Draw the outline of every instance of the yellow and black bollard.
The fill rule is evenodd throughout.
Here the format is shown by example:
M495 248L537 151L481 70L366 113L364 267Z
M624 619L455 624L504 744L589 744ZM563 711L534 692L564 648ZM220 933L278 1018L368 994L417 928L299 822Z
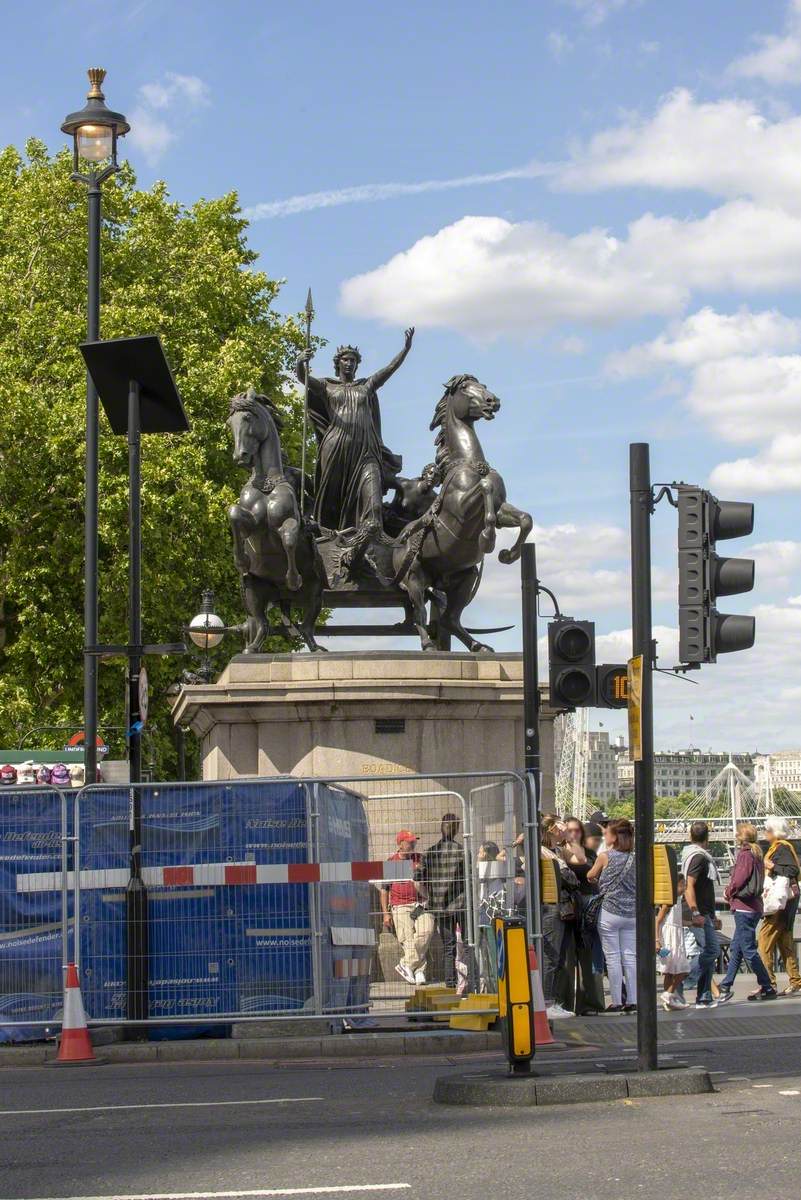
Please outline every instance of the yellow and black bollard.
M531 1071L531 1060L534 1054L534 1021L527 930L523 919L495 917L494 930L496 940L499 1012L505 1033L505 1047L511 1075L528 1075Z

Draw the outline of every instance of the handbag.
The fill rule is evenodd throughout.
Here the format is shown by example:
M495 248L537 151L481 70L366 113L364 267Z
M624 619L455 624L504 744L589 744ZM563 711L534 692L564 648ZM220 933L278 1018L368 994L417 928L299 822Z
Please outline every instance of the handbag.
M763 895L763 912L765 916L777 914L785 909L790 898L790 882L785 876L777 876L766 879Z
M586 947L590 945L594 939L603 905L603 897L599 891L593 895L578 895L578 923L579 933Z

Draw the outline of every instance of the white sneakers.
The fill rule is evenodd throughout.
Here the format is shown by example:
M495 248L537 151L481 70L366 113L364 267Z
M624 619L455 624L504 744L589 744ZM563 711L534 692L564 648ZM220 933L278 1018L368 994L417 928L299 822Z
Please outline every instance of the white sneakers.
M546 1009L546 1014L549 1020L571 1018L575 1016L574 1012L567 1010L558 1003L555 1003Z
M678 1010L686 1009L688 1006L687 1002L683 1000L676 994L665 991L661 993L660 1000L665 1011Z
M406 982L414 985L416 981L415 976L407 966L400 961L395 968L396 973L400 975Z
M414 974L414 980L416 985L424 985L426 982L425 972L422 968L417 970Z

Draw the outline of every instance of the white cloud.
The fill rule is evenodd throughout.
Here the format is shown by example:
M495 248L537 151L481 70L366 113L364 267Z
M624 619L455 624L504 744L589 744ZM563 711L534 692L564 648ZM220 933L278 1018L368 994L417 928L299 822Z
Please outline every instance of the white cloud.
M695 371L687 402L691 410L703 419L720 437L733 442L746 442L783 434L788 427L797 426L801 416L801 355L774 356L759 355L754 357L734 356L715 362L701 363Z
M573 49L573 44L569 37L562 32L554 30L547 35L546 44L549 52L556 61L561 61L567 53Z
M774 593L781 591L783 595L791 585L791 581L797 572L801 571L801 542L789 540L777 540L734 549L730 552L735 556L750 558L755 560L756 589L759 594L764 593L766 584L770 586ZM725 556L728 552L724 542L719 551Z
M753 456L719 464L711 473L710 482L713 487L730 491L735 488L746 494L758 492L765 493L788 491L801 491L801 434L783 433L772 438L765 447Z
M597 133L587 144L573 146L571 160L555 172L555 186L577 191L636 186L674 190L695 189L726 198L747 196L769 205L779 204L798 211L801 198L797 182L801 171L801 117L793 116L769 122L752 101L733 99L699 103L687 89L680 88L666 96L653 116L630 115L617 126Z
M531 163L526 165L495 172L456 177L448 179L407 182L371 183L349 187L301 194L277 200L257 203L244 209L244 216L251 221L271 219L343 205L378 202L408 196L493 184L510 180L532 179L553 173L554 168L546 164Z
M537 570L541 581L555 593L562 613L579 618L593 618L597 611L629 606L631 598L629 567L629 532L615 525L588 522L587 524L563 523L551 526L534 526L531 536L537 547ZM478 603L518 610L520 603L520 584L519 569L501 564L494 555L486 558ZM652 587L655 600L675 598L676 576L656 566L653 572ZM497 550L510 545L516 539L514 531L502 530L498 534ZM541 600L543 613L549 613L551 602L546 596Z
M468 216L424 238L376 269L345 281L341 288L341 309L351 315L375 317L391 323L449 327L479 339L540 332L557 322L570 321L602 326L645 314L669 314L683 307L694 288L744 291L797 285L801 270L801 218L742 200L725 204L699 219L685 221L647 214L630 224L624 239L598 228L570 237L538 222L513 223L501 218Z
M722 314L709 307L704 307L683 320L674 323L655 339L610 356L605 364L610 373L625 378L646 373L663 367L692 368L704 362L724 359L730 356L796 349L801 343L801 320L791 319L774 309L755 313L743 308L732 314Z
M206 84L196 76L167 72L163 79L142 85L139 90L140 103L131 114L131 124L130 141L139 148L150 165L155 165L163 155L170 145L174 143L187 118L193 111L209 102L209 90Z
M143 102L153 109L165 109L171 107L178 100L186 101L191 107L198 107L209 103L209 88L198 76L167 72L163 80L144 84L138 89Z
M161 158L169 146L175 139L175 133L165 121L143 107L137 107L132 113L130 118L131 130L129 140L141 150L148 164L153 165Z
M557 347L562 353L573 355L583 355L587 349L587 345L584 339L574 335L570 335L562 339L558 342Z
M606 21L608 17L632 3L632 0L561 0L581 13L585 24L591 27L597 27ZM640 0L634 0L635 4Z
M676 747L688 744L690 712L694 716L691 736L696 745L735 750L774 750L785 744L797 745L799 740L797 715L798 664L801 659L801 608L791 600L784 604L759 604L751 610L756 620L756 640L752 650L720 656L717 662L688 677L696 686L659 673L654 680L655 739L658 747ZM595 641L599 660L623 661L631 655L631 630L626 628L599 635ZM669 669L678 661L677 629L669 626L656 626L653 633L658 642L659 666Z
M736 76L761 80L774 85L797 83L801 81L801 0L790 0L787 7L784 35L756 35L758 49L734 61L730 66L729 71Z

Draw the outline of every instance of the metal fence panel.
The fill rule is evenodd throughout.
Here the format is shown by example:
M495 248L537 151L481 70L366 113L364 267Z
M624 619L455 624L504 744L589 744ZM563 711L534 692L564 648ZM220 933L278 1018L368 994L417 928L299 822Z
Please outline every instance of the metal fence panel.
M421 987L444 989L436 1013L443 1018L459 1008L459 995L497 992L495 951L490 922L495 912L512 912L524 899L522 880L525 854L517 841L523 830L526 810L525 778L515 772L485 774L367 776L327 781L329 788L343 788L361 794L368 822L368 859L382 863L397 856L400 833L413 833L416 882L371 881L366 896L374 939L369 968L369 1002L364 1010L377 1017L407 1012ZM458 995L448 997L445 988L457 988ZM367 969L359 963L353 970Z
M0 1043L42 1038L45 1027L60 1019L63 990L63 968L73 947L71 911L67 890L67 872L71 862L71 807L64 792L50 785L17 785L4 787L0 793ZM47 887L30 888L29 881L32 875L45 875Z
M129 931L126 897L132 862L139 861L147 896L147 1020L153 1025L209 1023L317 1014L338 1018L419 1017L421 987L438 996L440 1017L456 1009L463 994L496 991L492 915L512 911L522 896L523 851L518 842L526 817L526 791L523 776L511 772L448 776L382 775L345 779L252 779L182 784L92 785L69 797L30 799L18 831L8 804L0 823L24 854L4 888L3 935L10 948L5 976L0 943L0 980L27 979L16 989L18 1013L27 1008L40 1019L53 1020L61 1006L61 968L67 954L78 964L86 1012L94 1023L126 1022ZM69 913L59 899L68 886L78 921L78 936L63 939L58 922ZM141 852L131 857L134 807L140 813ZM406 831L416 838L411 858L399 851L399 834ZM75 836L75 870L70 854Z

